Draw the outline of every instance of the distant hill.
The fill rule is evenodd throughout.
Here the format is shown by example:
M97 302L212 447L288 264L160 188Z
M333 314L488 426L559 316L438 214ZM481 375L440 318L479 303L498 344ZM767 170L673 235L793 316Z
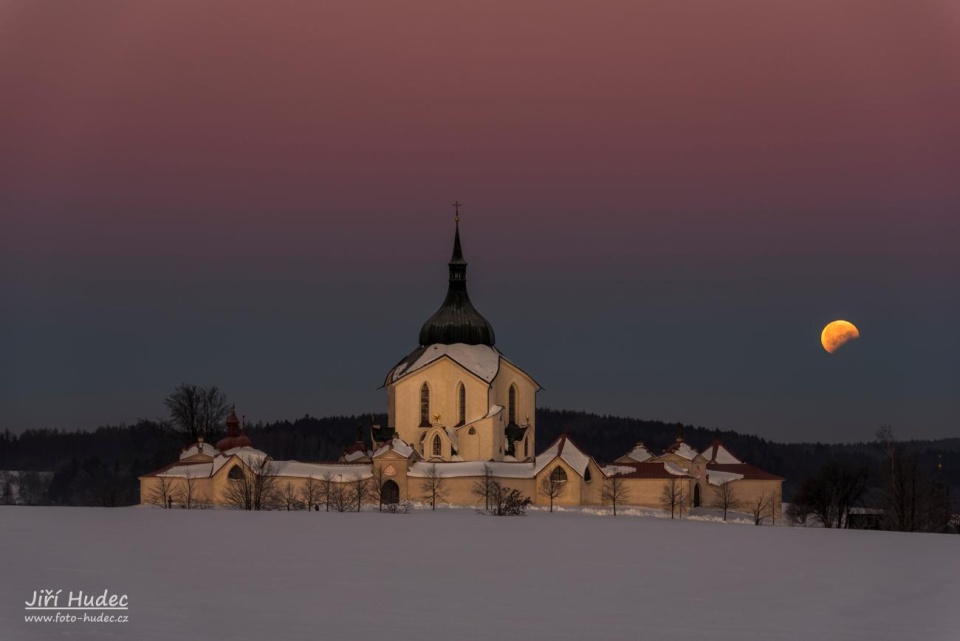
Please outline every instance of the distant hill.
M131 426L108 426L89 432L67 432L55 430L29 430L20 435L0 433L0 470L33 470L54 472L47 496L47 502L72 505L129 505L139 501L137 477L174 461L184 443L161 424L143 420ZM876 443L827 444L819 443L784 444L772 442L756 436L687 425L681 427L685 441L702 450L713 438L720 438L734 454L751 464L786 478L783 498L788 501L803 479L813 474L828 460L841 459L879 469L884 453ZM643 441L652 451L661 451L677 438L678 424L547 408L537 409L537 447L542 450L564 431L601 463L613 460L631 449L637 441ZM386 414L369 414L353 416L311 417L251 425L248 432L255 445L277 459L310 461L338 459L344 448L361 438L368 442L370 424L386 425ZM942 475L955 497L960 497L960 438L910 442L906 446L920 454L923 465Z

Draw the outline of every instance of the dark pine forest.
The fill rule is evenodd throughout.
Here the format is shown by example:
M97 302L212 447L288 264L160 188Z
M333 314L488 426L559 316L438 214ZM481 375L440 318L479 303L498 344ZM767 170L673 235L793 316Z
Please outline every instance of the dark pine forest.
M159 469L175 460L185 441L164 423L142 420L130 426L104 426L93 431L29 430L17 436L7 431L0 435L0 470L41 473L33 475L38 486L31 494L31 502L56 505L121 506L139 502L138 476ZM736 456L753 465L786 478L783 500L790 501L804 480L809 479L831 461L880 473L887 454L878 442L838 444L810 443L776 443L751 435L700 427L544 408L537 411L537 448L542 451L563 431L602 464L611 461L630 450L640 440L657 453L674 441L680 429L686 442L701 450L714 438L720 438ZM305 417L296 420L251 424L247 431L255 446L278 460L335 461L345 448L361 438L369 444L370 425L387 423L385 414L369 414L357 416ZM921 469L943 481L953 497L960 497L960 438L931 441L901 441L901 445L916 456ZM862 502L871 503L869 492Z

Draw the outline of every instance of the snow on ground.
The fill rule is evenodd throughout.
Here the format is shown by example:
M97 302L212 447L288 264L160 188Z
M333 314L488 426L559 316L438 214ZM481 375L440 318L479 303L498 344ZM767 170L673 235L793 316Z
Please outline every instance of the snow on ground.
M418 510L409 514L359 513L193 511L134 508L117 509L0 507L0 639L128 639L142 641L211 639L264 640L476 639L523 640L647 639L670 640L956 640L960 633L955 607L960 597L960 536L753 526L592 514L584 511L532 512L527 517L501 518L480 515L469 509ZM24 623L24 602L41 588L129 594L129 624Z

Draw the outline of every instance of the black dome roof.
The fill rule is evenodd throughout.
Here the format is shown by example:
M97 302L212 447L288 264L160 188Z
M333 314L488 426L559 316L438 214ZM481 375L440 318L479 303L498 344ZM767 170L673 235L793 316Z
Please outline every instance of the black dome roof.
M474 307L469 298L466 286L466 271L467 263L463 257L459 233L459 218L457 218L453 255L449 264L449 282L447 295L441 307L425 322L420 331L419 338L419 345L463 343L473 345L481 344L491 346L495 345L495 337L493 327Z

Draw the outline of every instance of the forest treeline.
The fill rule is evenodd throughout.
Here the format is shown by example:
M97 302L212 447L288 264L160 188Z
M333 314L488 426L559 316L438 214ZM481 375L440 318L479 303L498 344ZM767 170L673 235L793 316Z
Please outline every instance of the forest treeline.
M189 438L166 422L141 420L132 425L102 427L89 432L36 429L17 435L5 430L0 436L0 470L20 472L30 502L60 505L122 506L139 503L138 476L158 469L174 461ZM880 506L878 490L891 453L881 442L837 444L813 443L777 443L755 436L701 427L545 408L537 409L537 451L542 451L565 430L581 448L602 463L610 462L628 451L641 440L654 452L663 451L681 431L684 439L699 450L718 437L743 461L785 478L783 497L788 503L807 480L817 477L828 463L865 472L866 487L857 503ZM246 429L255 446L278 460L335 461L358 437L370 443L370 425L386 425L386 414L320 417L305 416L297 420L249 424ZM931 441L899 440L898 447L910 456L919 476L939 481L952 497L960 497L960 438ZM214 442L223 432L222 424L207 432L207 441Z

